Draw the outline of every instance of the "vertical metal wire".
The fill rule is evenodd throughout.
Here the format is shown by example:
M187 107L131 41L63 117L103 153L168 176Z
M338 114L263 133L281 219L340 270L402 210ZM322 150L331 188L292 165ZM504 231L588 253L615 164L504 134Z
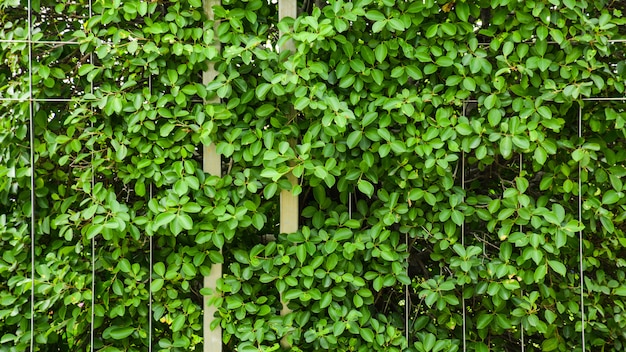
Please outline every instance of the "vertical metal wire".
M94 350L94 342L95 320L95 235L91 241L91 266L92 270L91 295L92 302L91 303L91 309L90 338L90 350L93 352ZM92 191L94 186L92 181ZM92 179L93 181L93 172L92 174Z
M96 273L95 266L96 262L95 257L96 257L95 248L95 235L91 240L91 267L92 271L91 294L91 313L90 334L90 351L94 352L95 348L94 346L95 334L95 304L96 300L95 287L95 281ZM91 187L92 193L95 186L95 178L94 171L92 163L91 183ZM89 16L90 21L92 17L92 0L89 0L88 6ZM90 83L90 93L93 95L94 91L93 79ZM93 54L92 51L89 55L89 63L93 65ZM93 122L91 123L92 127L93 127Z
M153 306L152 308L153 300L152 284L153 276L153 234L149 236L149 316L148 348L148 352L152 352L152 334ZM149 94L152 95L152 75L149 75L148 80L149 90ZM150 182L149 189L149 197L152 201L153 193L153 186Z
M525 343L524 328L522 322L520 322L521 344L521 352L525 352ZM520 168L519 173L520 177L522 175L523 167L523 155L521 152L519 155L519 166ZM520 232L524 231L523 230L523 226L521 224L519 227ZM523 289L522 291L522 296L523 294Z
M409 329L410 329L410 289L410 285L406 284L405 287L405 307L404 311L405 317L405 337L407 342L407 346L411 345L410 333ZM409 236L408 231L405 235L405 240L407 255L406 272L408 278L409 276L409 265L408 261L410 256L409 240Z
M467 327L467 318L465 301L464 294L464 284L461 288L462 318L462 326L463 348L463 352L467 351L466 333ZM463 203L465 200L465 155L463 150L461 161L461 184L463 192ZM461 243L464 248L465 246L465 220L463 217L463 222L461 228ZM463 116L466 116L466 102L463 102Z
M348 205L349 219L352 219L352 192L349 193Z
M31 166L30 185L31 188L30 197L31 224L30 222L31 232L31 286L30 325L31 335L30 338L30 350L34 351L35 340L34 335L35 290L35 245L36 241L35 236L35 183L34 130L34 113L33 90L32 39L33 26L32 19L32 5L31 0L28 0L28 50L28 68L29 102L29 127L30 131L29 136L30 150L29 161Z
M153 235L150 235L149 238L149 315L148 313L149 321L148 344L148 351L152 352L152 314L153 294L151 284L152 286L153 268ZM149 197L152 201L153 193L153 188L151 183L149 186Z
M584 296L584 280L583 257L583 231L579 230L579 256L580 294L581 316L581 339L583 351L586 351L585 332L585 319ZM578 166L578 218L580 223L582 223L582 181L581 177L582 173L580 160ZM582 141L582 107L579 102L578 117L578 133L579 141Z

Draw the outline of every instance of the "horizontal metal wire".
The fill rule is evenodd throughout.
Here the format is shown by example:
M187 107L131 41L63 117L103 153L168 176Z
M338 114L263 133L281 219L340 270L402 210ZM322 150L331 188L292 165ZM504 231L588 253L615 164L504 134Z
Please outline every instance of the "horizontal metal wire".
M32 98L34 99L26 98L1 98L0 96L0 101L21 102L26 102L30 101L37 102L70 102L87 101L89 102L98 101L101 99L91 99L69 98ZM191 100L190 103L205 103L205 101L201 100Z
M42 40L37 40L33 41L29 40L5 39L0 39L0 43L7 43L18 44L22 43L31 44L41 44L62 45L77 45L81 43L74 41L64 41Z
M0 39L0 43L14 43L16 44L21 43L44 44L57 44L78 45L82 43L75 41L66 41L44 40L39 40L17 39ZM626 43L626 38L622 39L609 39L608 42L610 44L622 43ZM489 46L492 42L479 42L478 45L483 46ZM560 44L555 41L547 41L547 44ZM516 44L521 44L523 43L528 44L532 44L532 41L525 41ZM572 41L575 42L580 42L578 41Z
M582 98L578 100L585 101L626 101L626 97L589 97L587 98ZM478 103L478 99L468 99L463 101L466 103ZM577 100L572 100L575 101Z
M624 39L609 39L608 42L609 44L622 43L626 43L626 38ZM483 46L488 46L492 43L490 42L479 42L478 45ZM531 44L534 42L532 41L522 41L524 42L516 43L517 44ZM545 43L554 45L555 44L560 44L555 41L548 41ZM582 41L576 40L572 40L572 42L580 42ZM564 41L568 41L570 40L566 40Z
M44 99L36 98L31 99L29 98L0 98L0 101L27 102L29 101L38 102L66 102L77 101L77 99L59 98L42 98Z
M32 101L34 102L67 102L90 101L98 101L101 99L91 99L69 98L33 98ZM626 97L591 97L579 99L585 101L626 101ZM25 102L31 101L31 99L27 98L4 98L0 97L0 101ZM468 99L463 101L466 103L478 103L478 100L474 99ZM205 103L205 101L199 100L191 100L190 103Z

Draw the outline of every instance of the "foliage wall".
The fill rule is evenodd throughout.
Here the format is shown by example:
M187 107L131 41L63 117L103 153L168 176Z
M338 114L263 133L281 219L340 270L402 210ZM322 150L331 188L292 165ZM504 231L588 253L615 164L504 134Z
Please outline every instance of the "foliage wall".
M624 97L624 2L604 0L309 1L299 2L300 16L279 21L276 1L230 0L215 8L215 22L207 20L200 1L93 1L32 1L33 44L29 59L27 2L3 0L0 7L0 351L28 350L33 288L36 351L88 351L93 326L96 351L146 351L151 336L154 349L165 351L201 350L203 281L212 263L225 262L217 322L222 326L226 351L321 351L461 351L519 351L523 340L526 351L582 351L583 319L586 347L604 351L626 351L626 254L624 182L626 104L617 100L588 100ZM279 192L288 188L300 197L301 228L297 233L278 234ZM215 143L224 163L222 177L202 173L202 144ZM215 64L219 77L207 85L200 84L210 62ZM277 50L288 40L296 42L295 52ZM35 287L31 286L31 250L34 245ZM31 84L34 131L29 131ZM286 177L291 173L300 181L293 188ZM292 312L281 316L282 299ZM35 216L34 238L31 242L31 216ZM36 199L31 214L31 189ZM217 97L221 103L202 104Z

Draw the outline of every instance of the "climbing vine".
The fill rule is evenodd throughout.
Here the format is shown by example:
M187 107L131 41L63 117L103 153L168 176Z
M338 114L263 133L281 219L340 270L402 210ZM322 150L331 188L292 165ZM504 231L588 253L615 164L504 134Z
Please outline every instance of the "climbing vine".
M213 263L224 263L224 274L218 285L216 325L222 326L225 351L459 351L519 351L523 342L526 351L580 351L584 329L586 347L612 352L625 350L626 256L624 181L626 134L624 4L618 1L536 0L423 1L359 0L299 1L299 16L278 21L278 3L259 0L228 0L213 8L214 18L207 18L201 1L32 1L31 23L26 1L0 1L0 342L2 351L27 350L34 333L36 350L90 350L92 336L98 351L145 351L148 345L163 351L201 350L203 298L214 294L202 284ZM300 198L300 227L296 233L279 233L280 192L287 189ZM222 159L222 176L202 172L202 146L213 143ZM204 85L202 77L212 64L217 78ZM32 288L31 248L35 251ZM32 303L35 332L30 331Z

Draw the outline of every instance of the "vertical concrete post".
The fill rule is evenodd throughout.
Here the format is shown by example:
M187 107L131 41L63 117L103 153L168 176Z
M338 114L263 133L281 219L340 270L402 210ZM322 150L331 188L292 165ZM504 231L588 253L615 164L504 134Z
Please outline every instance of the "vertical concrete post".
M289 233L298 231L299 221L299 210L298 197L294 196L293 192L283 190L280 195L280 233ZM279 21L286 17L297 18L297 0L279 0L278 4L279 12ZM279 50L286 50L295 51L295 45L293 41L289 39ZM292 185L296 185L298 181L291 173L288 177ZM286 113L292 117L295 115L295 110L292 108ZM281 37L285 33L280 33Z
M280 194L280 233L292 233L298 231L299 223L299 201L297 196L291 191L283 190ZM286 17L297 18L297 0L278 0L279 21ZM287 306L288 302L284 301L282 294L280 298L282 305L281 315L288 315L291 311ZM295 45L293 41L289 39L279 50L286 50L295 51ZM292 185L296 185L298 181L296 177L289 173L288 178ZM286 338L281 339L282 347L291 347ZM287 113L290 117L294 117L295 113L295 109L291 108ZM285 33L280 33L281 36Z
M203 320L204 352L222 352L222 330L219 326L212 330L210 329L210 325L218 308L208 304L210 297L205 296L203 302L204 309L203 316ZM203 171L212 175L221 176L222 172L221 167L221 157L216 151L215 144L203 145ZM217 295L217 281L222 277L222 264L218 264L211 265L210 274L204 277L204 287L209 288ZM220 0L203 0L203 8L209 20L214 19L213 6L220 5ZM210 63L207 71L203 72L203 84L207 84L213 80L217 75L214 65ZM219 102L219 98L215 98L205 103L212 103ZM219 48L219 41L215 45Z

